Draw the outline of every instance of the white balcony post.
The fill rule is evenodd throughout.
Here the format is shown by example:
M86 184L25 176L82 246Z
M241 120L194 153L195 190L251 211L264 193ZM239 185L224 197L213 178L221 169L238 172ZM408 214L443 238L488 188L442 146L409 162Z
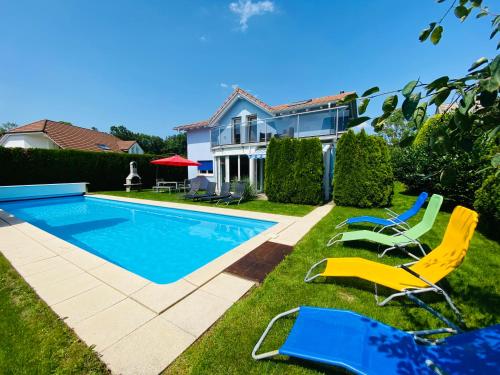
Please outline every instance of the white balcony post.
M230 169L229 171L230 165L230 158L229 156L225 156L225 182L230 182Z
M255 180L256 172L255 174L256 168L255 169L256 165L255 166L256 159L252 158L250 158L249 161L249 183L253 186L255 187Z
M240 161L241 155L238 155L238 164L237 162L238 166L238 172L237 177L238 175L238 181L242 180L241 179L241 165Z

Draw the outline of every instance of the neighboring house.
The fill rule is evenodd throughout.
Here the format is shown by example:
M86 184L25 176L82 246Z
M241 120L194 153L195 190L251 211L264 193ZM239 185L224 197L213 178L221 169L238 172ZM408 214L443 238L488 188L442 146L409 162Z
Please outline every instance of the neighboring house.
M272 137L293 137L297 138L317 137L322 141L325 165L325 195L329 195L333 170L334 145L340 134L346 130L346 125L350 119L357 116L357 109L355 101L348 105L336 104L349 93L327 96L274 106L270 106L242 89L237 87L210 119L203 121L176 127L173 129L187 133L187 146L188 158L202 163L200 167L189 167L188 174L190 179L202 174L219 185L225 181L248 179L259 192L264 190L264 170L267 144Z
M55 149L72 149L88 151L111 152L123 152L131 154L143 154L144 151L136 141L124 141L110 134L76 126L67 123L48 120L42 120L15 128L5 133L0 139L0 146L9 147Z

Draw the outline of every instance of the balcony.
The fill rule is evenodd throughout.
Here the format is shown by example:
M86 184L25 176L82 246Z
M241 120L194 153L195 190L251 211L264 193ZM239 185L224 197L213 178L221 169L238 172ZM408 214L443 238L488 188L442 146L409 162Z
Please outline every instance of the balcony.
M350 119L350 111L348 107L338 107L332 108L273 117L265 119L260 119L235 125L231 124L219 124L211 129L211 144L212 148L226 145L253 144L261 143L266 144L274 137L280 138L287 137L294 138L334 136L346 130L347 124Z

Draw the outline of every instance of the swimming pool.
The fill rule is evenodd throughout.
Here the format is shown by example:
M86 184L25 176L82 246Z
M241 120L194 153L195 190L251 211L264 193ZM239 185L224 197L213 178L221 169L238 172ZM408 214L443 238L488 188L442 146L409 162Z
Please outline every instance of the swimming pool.
M0 208L62 239L158 284L165 284L178 280L274 225L275 222L243 218L230 216L117 201L86 196L41 199L7 202L0 202Z

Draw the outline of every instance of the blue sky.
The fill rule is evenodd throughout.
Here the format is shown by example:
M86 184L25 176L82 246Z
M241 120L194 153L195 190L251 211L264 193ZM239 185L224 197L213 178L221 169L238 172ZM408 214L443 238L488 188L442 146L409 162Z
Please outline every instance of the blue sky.
M86 0L0 1L1 21L0 28L0 124L8 121L23 124L44 118L69 121L75 124L107 131L111 125L124 125L132 130L163 136L171 134L174 126L208 118L237 84L271 105L353 90L360 91L377 84L383 91L398 88L408 81L420 77L424 82L445 74L461 75L474 60L482 56L495 56L495 44L488 40L490 25L486 19L468 19L462 26L451 13L446 22L443 40L437 47L417 41L420 30L443 14L449 1L442 4L429 0L276 1L200 0L184 1ZM376 114L379 106L370 106L368 114Z

